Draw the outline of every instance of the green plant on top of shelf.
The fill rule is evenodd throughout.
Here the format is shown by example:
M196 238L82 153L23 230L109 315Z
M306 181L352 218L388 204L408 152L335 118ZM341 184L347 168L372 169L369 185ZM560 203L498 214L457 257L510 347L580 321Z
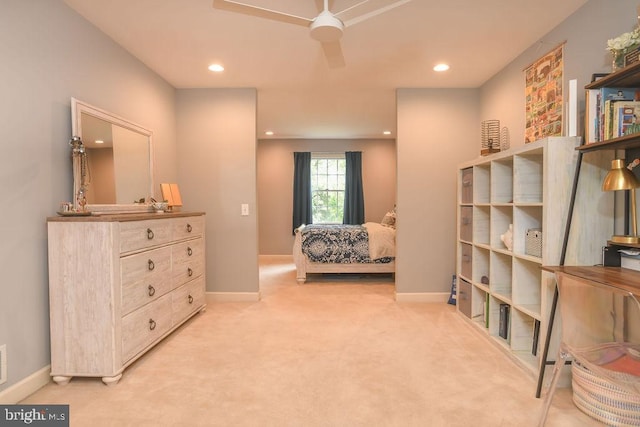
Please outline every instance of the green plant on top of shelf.
M624 58L626 54L640 48L640 27L636 27L634 30L622 34L617 37L607 41L607 49L613 54L612 71L616 71L624 66Z

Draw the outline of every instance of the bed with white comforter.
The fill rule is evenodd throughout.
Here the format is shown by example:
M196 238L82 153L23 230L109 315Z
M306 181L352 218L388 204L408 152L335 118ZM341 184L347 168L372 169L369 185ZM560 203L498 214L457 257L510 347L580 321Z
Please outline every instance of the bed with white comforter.
M297 281L302 284L306 281L307 273L395 273L395 227L390 227L376 222L368 222L361 225L304 225L296 229L293 254L297 272Z

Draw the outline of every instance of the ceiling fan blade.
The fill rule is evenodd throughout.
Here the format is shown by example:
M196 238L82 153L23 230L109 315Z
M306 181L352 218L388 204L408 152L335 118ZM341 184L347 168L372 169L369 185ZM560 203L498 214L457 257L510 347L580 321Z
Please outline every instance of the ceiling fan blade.
M397 0L393 1L387 0L364 0L351 7L334 14L337 17L343 21L345 27L351 26L403 5L411 1L412 0Z
M330 68L340 68L345 66L345 61L340 42L338 40L333 42L325 42L321 43L324 54L328 64Z
M217 9L225 10L272 20L308 27L312 21L312 19L289 14L242 3L232 0L213 0L213 7Z

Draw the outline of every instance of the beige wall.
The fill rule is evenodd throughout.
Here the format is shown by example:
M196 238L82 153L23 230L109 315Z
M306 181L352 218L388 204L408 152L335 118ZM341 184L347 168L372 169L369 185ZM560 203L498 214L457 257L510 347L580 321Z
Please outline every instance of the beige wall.
M478 89L399 89L397 93L397 115L398 219L397 232L396 293L433 293L450 291L451 277L455 272L456 198L457 165L463 160L479 156L480 148L479 95Z
M177 91L177 132L180 143L178 155L179 183L184 210L203 211L207 213L206 228L206 258L207 292L252 292L258 294L258 267L256 197L256 91L252 89L191 89ZM249 216L241 216L241 206L244 202L249 205Z
M374 140L259 140L257 153L259 228L259 254L278 255L291 254L293 242L292 230L293 178L293 151L329 152L363 151L363 184L365 200L365 221L379 222L387 211L394 207L396 191L396 147L395 140L388 139Z
M2 214L0 253L0 269L3 275L0 285L0 345L7 344L8 381L0 386L0 393L50 364L49 349L47 242L46 217L54 215L61 201L71 201L73 187L69 141L71 134L71 98L75 97L154 130L156 180L176 180L175 90L143 64L59 0L3 0L0 15L0 79L2 98L0 102L0 143L2 154L0 158L0 197L5 207Z

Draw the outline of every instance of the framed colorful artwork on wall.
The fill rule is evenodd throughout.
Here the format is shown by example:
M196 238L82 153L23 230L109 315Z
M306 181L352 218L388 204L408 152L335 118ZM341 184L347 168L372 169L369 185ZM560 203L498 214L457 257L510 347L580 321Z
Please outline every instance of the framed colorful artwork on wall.
M525 143L532 142L548 136L561 136L563 128L563 50L564 42L537 60L525 69Z

